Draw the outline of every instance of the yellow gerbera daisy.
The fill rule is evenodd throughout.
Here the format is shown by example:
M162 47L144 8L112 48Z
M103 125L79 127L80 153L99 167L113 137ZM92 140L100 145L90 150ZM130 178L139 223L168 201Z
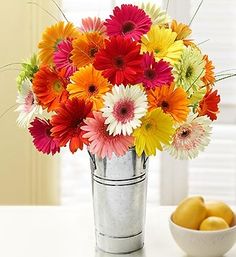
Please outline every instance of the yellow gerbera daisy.
M72 42L73 46L73 47L71 59L73 61L74 65L78 67L79 68L88 64L93 63L96 52L97 53L99 49L104 47L104 39L105 41L104 35L103 35L98 32L86 32Z
M135 139L135 149L139 157L144 152L148 156L152 155L156 155L156 149L163 151L162 144L169 145L172 139L172 135L174 134L175 130L173 127L173 120L171 116L163 112L161 108L157 108L148 113L142 120L142 125L134 131L133 135Z
M142 51L145 52L153 52L156 59L157 60L163 59L171 63L172 65L176 63L180 60L182 52L184 47L183 42L182 40L176 40L177 36L177 33L172 31L171 29L160 27L157 25L153 25L147 35L142 37L141 39L142 43Z
M53 55L54 53L57 49L57 45L63 40L67 38L76 38L79 34L78 30L75 28L73 24L69 22L65 24L63 21L61 21L47 28L46 29L43 33L42 39L38 46L39 50L39 58L42 63L43 64L48 65L52 63L53 61Z
M141 9L143 9L147 15L151 18L152 24L165 25L169 23L170 22L170 18L167 14L165 10L163 10L158 6L154 4L150 3L144 4L146 3L142 3L141 5Z
M67 90L70 94L69 98L78 97L79 99L83 99L87 101L93 102L93 110L98 110L102 108L103 106L103 96L106 92L110 91L111 87L107 79L102 76L102 72L95 70L95 69L91 64L89 65L81 68L70 77L72 81L72 83L67 85Z

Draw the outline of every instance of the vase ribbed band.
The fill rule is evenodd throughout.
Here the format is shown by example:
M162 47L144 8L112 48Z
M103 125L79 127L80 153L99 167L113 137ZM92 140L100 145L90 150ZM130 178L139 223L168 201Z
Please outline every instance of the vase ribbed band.
M111 159L106 158L101 159L94 155L91 155L92 185L93 191L93 198L95 225L96 241L97 247L106 252L115 253L127 253L135 251L143 247L146 206L147 178L147 159L145 155L138 157L134 149L130 149L124 156L120 157L113 156Z

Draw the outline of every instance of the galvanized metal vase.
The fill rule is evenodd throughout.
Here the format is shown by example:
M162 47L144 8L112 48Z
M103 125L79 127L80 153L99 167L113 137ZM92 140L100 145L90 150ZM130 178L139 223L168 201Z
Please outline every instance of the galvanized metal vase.
M147 159L145 155L138 157L134 149L132 147L124 156L120 157L113 156L111 159L106 158L101 159L94 155L91 155L92 182L94 213L95 223L96 243L98 248L106 252L115 253L129 253L142 248L144 243L144 232L146 208L147 178Z

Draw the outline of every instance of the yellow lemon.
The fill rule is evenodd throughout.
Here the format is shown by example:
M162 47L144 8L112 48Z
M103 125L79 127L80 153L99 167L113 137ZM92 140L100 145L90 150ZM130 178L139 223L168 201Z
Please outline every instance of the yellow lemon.
M214 216L211 216L209 217L204 220L203 221L200 226L200 230L209 231L215 230L219 230L229 228L229 226L223 218Z
M207 212L207 216L215 216L223 218L229 226L230 226L232 222L234 217L234 213L233 212L229 206L223 202L219 201L210 201L205 204L206 206Z
M172 219L174 223L180 226L185 227L191 229L195 229L195 230L199 229L201 223L206 217L207 212L204 204L204 200L202 197L198 196L193 196L195 197L189 197L180 202L172 216Z

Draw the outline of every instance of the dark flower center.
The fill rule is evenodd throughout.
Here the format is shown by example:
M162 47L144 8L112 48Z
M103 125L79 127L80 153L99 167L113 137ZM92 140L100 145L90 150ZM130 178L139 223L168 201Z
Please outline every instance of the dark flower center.
M181 137L184 138L185 138L190 134L190 130L188 129L184 129L181 133Z
M88 89L88 90L92 95L96 90L96 86L93 84L91 84Z
M124 60L122 56L118 56L114 59L114 63L116 67L117 68L122 69L123 68L125 64Z
M126 107L122 107L120 111L121 116L122 115L126 115L127 113L127 108Z
M191 77L193 72L193 68L190 66L189 66L186 71L186 78L187 78Z
M130 32L134 30L135 26L135 25L132 21L129 21L125 22L122 26L122 32L125 34Z
M155 75L155 70L152 69L148 69L144 71L144 74L146 78L150 80L154 79L154 78L156 74Z
M47 128L46 128L45 132L48 137L51 137L51 130L50 132L51 128L49 127Z
M147 123L145 126L145 129L148 130L152 128L152 124L151 123Z
M89 56L93 58L94 58L96 53L98 52L98 48L97 47L94 47L90 48L89 52Z
M162 101L161 106L164 110L168 109L169 107L169 103L166 101Z

